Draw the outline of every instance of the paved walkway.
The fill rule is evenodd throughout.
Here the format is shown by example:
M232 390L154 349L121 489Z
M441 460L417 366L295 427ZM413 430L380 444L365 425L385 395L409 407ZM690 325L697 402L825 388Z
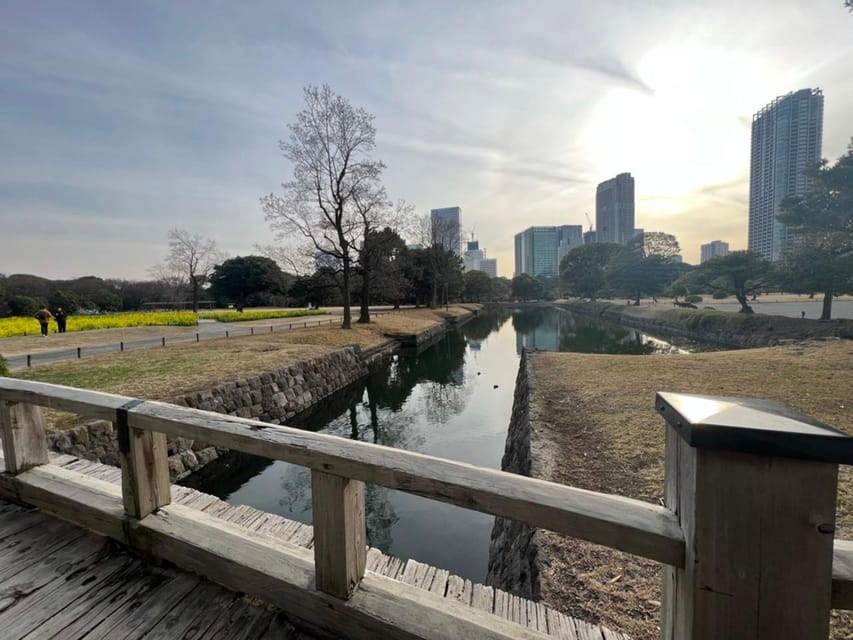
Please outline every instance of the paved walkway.
M109 329L61 334L51 334L46 338L37 335L31 336L7 338L0 340L0 354L5 356L9 370L25 368L32 365L129 350L227 337L233 337L327 325L335 325L341 321L342 309L330 308L327 315L245 321L233 323L222 323L210 320L201 320L196 327L138 327L122 329ZM371 307L371 313L378 316L392 311L391 307ZM355 307L353 312L357 318L358 311Z
M118 544L36 511L0 500L0 636L5 640L29 639L38 640L108 640L211 638L226 640L312 640L310 636L295 630L282 613L270 608L253 606L240 596L191 574L173 569L154 567L124 551Z

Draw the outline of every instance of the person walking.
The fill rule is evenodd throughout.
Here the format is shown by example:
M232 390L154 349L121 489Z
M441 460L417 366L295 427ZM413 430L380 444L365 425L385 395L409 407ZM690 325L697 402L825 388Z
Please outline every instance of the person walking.
M53 317L49 310L46 308L42 308L35 313L34 316L40 323L41 333L42 337L47 337L48 333L48 323Z
M57 333L66 333L66 323L68 314L62 307L58 307L54 315L57 325Z

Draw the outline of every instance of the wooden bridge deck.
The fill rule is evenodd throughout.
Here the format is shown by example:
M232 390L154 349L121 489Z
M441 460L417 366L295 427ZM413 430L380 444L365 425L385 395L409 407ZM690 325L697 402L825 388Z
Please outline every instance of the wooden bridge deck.
M562 640L629 640L627 636L572 618L541 604L523 599L501 590L472 582L443 570L412 560L406 561L382 554L379 550L370 548L365 569L494 614L526 627ZM244 623L231 625L235 630L234 638L308 638L300 635L264 635L265 629L288 624L283 617L250 609L245 612L237 606L241 601L231 593L195 578L196 587L170 600L161 597L158 604L160 617L183 629L208 618L221 626L234 619L242 619ZM313 548L313 527L243 505L231 505L213 496L189 488L172 485L172 502L203 511L252 532L264 534L307 548ZM121 484L121 469L67 455L51 454L51 463L73 471L116 484ZM191 620L178 619L180 607L175 607L176 602L183 600L189 604L189 593L203 588L208 593L217 589L218 596L198 596L199 600L209 603L205 616L190 614ZM168 578L146 578L150 580L168 580L167 584L186 583L191 578L176 571L161 571L152 575L168 575ZM185 635L144 634L155 631L151 627L141 635L127 635L134 638L177 638ZM0 586L0 629L7 612L4 608L6 585L4 581ZM224 632L213 634L203 631L191 637L232 638ZM99 540L102 547L111 549L117 554L116 546L96 536L84 536ZM82 635L76 636L56 635L57 638L95 638L120 636ZM76 529L78 538L83 536L79 529L47 519L53 526ZM46 542L60 540L61 535L45 534ZM6 539L7 534L0 519L0 540ZM93 552L88 553L92 576L96 574L92 558ZM0 578L5 569L0 555ZM26 637L49 638L53 635L34 635ZM137 591L144 591L144 577ZM247 635L243 633L249 627L255 631ZM112 560L110 566L122 563L118 560ZM168 627L160 625L160 631L165 632ZM111 553L104 553L106 559L112 558ZM109 580L99 573L100 580ZM27 518L37 517L28 513Z
M0 637L7 639L113 640L198 638L310 640L308 636L296 631L282 614L268 608L253 606L238 595L191 574L173 569L153 567L109 540L34 510L0 500Z

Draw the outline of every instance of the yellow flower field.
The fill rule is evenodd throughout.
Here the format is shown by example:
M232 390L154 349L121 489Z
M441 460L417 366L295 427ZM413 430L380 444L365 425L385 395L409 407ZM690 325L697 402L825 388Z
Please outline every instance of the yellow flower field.
M326 311L301 309L290 309L288 310L264 310L239 312L235 311L205 311L199 313L199 317L205 319L212 319L221 322L234 322L267 319L296 317L314 315L325 315Z
M90 315L68 315L66 328L68 332L100 329L151 326L193 326L197 324L197 318L216 320L220 322L234 322L265 319L283 318L313 315L324 315L325 311L298 309L283 310L247 311L242 312L232 311L206 311L198 314L188 311L154 312L136 312ZM0 338L16 336L36 335L40 333L39 323L35 318L21 317L0 318ZM51 331L55 331L55 321L51 320L50 325Z
M196 314L190 312L134 312L97 315L72 315L67 318L67 332L98 329L119 328L145 326L193 326L197 324ZM19 317L0 318L0 338L16 336L35 335L40 333L39 323L35 318ZM51 320L51 331L55 330L55 321Z

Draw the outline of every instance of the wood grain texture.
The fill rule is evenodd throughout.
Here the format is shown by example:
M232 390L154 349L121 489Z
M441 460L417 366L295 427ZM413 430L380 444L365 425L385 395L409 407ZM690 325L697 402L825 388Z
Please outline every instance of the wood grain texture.
M312 486L314 552L316 575L316 588L341 599L347 599L364 576L366 561L365 488L362 482L318 471L312 469Z
M0 400L0 437L2 437L5 470L10 473L19 473L35 466L46 464L48 460L48 452L45 426L41 408L37 406Z
M828 636L830 607L834 516L837 487L837 465L721 451L693 449L678 437L667 436L668 453L677 448L667 465L666 498L680 517L686 538L686 569L665 571L662 623L662 637L674 640L824 638ZM822 534L819 527L831 532Z
M535 526L602 544L674 566L683 566L684 539L676 518L669 510L650 503L578 489L544 481L387 447L153 401L137 401L127 397L29 381L1 379L0 398L31 403L113 420L116 410L137 403L127 413L129 427L204 441L213 445L297 464L335 475L373 483L490 514L516 519Z
M131 517L138 519L143 518L157 509L171 503L170 483L166 434L129 428L129 449L128 453L120 452L122 475L122 489L125 511Z
M373 483L471 509L524 521L531 525L578 537L676 566L683 564L683 537L673 514L667 509L645 502L573 488L545 481L387 447L203 411L154 402L143 402L127 412L131 427L164 432L169 435L203 440L214 445L290 462L336 475Z

